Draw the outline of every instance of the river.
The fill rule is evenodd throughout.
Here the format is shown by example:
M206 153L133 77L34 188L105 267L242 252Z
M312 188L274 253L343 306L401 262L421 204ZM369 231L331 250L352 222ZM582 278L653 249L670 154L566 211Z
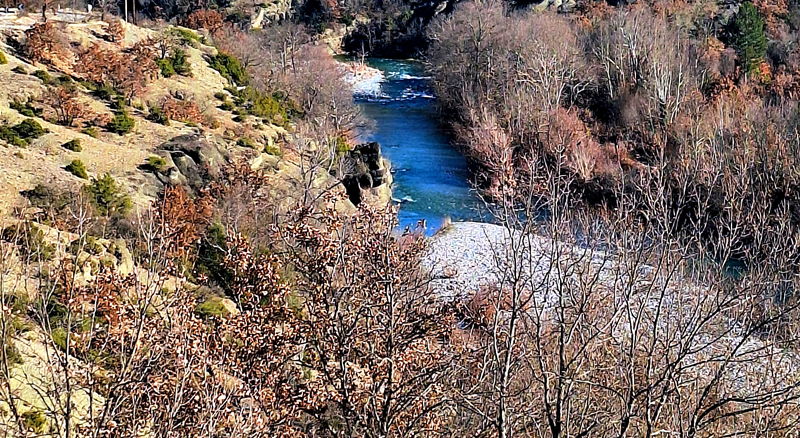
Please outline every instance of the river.
M430 80L424 76L424 70L419 62L404 60L369 59L368 64L383 71L385 79L380 85L380 94L356 95L356 101L371 123L359 130L359 141L375 141L381 144L383 155L391 162L394 181L393 198L400 206L398 219L401 227L409 226L413 228L420 221L426 221L426 233L431 234L439 229L444 219L448 217L455 221L478 221L482 219L482 204L471 188L466 160L452 145L447 132L438 124Z

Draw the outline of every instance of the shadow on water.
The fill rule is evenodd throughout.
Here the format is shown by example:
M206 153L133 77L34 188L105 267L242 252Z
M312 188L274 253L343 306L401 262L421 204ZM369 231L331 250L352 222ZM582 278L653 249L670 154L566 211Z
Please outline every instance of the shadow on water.
M378 94L356 96L356 101L367 118L371 120L370 126L360 127L359 141L376 141L381 144L383 155L391 162L394 181L393 194L394 202L400 204L399 217L400 226L413 228L420 221L426 221L428 235L435 232L446 217L459 221L481 221L487 216L482 203L470 186L466 159L452 145L446 131L437 122L433 92L420 64L416 61L371 59L367 63L384 72L385 79Z

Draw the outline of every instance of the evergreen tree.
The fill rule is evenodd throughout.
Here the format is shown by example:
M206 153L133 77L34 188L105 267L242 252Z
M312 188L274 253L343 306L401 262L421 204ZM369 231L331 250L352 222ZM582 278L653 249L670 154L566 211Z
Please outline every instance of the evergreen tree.
M731 25L731 41L739 57L741 63L747 70L749 74L758 71L760 65L766 52L766 37L764 31L764 19L752 3L747 2L742 4Z

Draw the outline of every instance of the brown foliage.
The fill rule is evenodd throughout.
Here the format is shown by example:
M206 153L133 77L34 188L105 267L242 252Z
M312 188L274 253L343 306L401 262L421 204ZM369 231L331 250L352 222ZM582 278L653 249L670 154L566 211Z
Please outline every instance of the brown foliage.
M52 108L56 115L57 123L64 126L71 127L77 119L86 118L88 113L85 106L78 99L78 91L73 87L62 85L55 87L50 87L44 96L44 102Z
M137 43L125 53L121 53L113 49L106 49L98 44L94 44L88 48L81 51L78 55L78 63L75 70L86 79L99 84L108 83L114 88L123 93L128 100L140 94L145 88L148 82L153 80L157 75L159 67L155 64L152 44L148 39Z
M223 17L217 10L201 9L193 12L186 17L183 23L184 26L193 29L207 29L211 34L215 34L223 29L224 23Z
M125 36L125 29L123 24L121 20L117 19L113 19L108 22L106 31L108 36L109 41L113 43L120 43L124 40Z
M170 96L163 99L160 104L161 109L164 115L173 120L198 124L204 122L204 116L193 99L179 99Z
M47 62L52 63L65 55L66 51L65 46L57 30L52 22L47 22L43 23L34 23L30 28L25 31L26 39L23 49L25 56L29 58L32 62Z

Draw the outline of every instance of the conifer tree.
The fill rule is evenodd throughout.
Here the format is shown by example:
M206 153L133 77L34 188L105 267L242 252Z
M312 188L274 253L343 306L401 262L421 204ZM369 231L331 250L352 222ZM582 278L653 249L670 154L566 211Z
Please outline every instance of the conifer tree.
M742 4L732 23L731 30L731 41L739 57L741 63L746 69L748 73L752 73L758 70L761 63L766 52L766 37L764 31L764 20L754 5L750 1Z

